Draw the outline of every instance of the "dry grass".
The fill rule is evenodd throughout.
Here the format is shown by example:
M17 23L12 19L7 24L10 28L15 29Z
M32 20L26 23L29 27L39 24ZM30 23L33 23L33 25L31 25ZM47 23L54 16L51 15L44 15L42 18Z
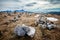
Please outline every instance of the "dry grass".
M42 29L39 26L35 26L34 22L35 22L35 20L36 18L34 18L35 14L32 14L30 17L28 14L22 14L22 16L19 18L19 20L15 22L7 22L9 20L13 19L16 15L18 15L19 13L18 14L12 14L13 16L8 16L7 14L2 14L2 15L0 15L0 30L2 34L1 33L0 40L60 40L60 28L58 29L58 28L52 30ZM21 24L25 24L26 25L34 27L36 29L36 32L33 38L27 37L25 36L25 37L20 37L19 39L17 36L14 36L13 30L14 30L15 26L18 25L18 24L21 25ZM53 17L60 18L60 16L54 15L55 16L49 14L48 16L53 16ZM56 23L60 24L60 21ZM4 17L6 15L7 17ZM59 19L60 20L60 19Z

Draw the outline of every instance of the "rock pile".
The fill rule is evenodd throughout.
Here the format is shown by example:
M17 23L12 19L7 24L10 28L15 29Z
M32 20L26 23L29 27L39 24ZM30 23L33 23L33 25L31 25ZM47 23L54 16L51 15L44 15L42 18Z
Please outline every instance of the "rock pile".
M43 29L46 28L50 30L53 28L55 28L57 26L53 23L55 22L49 21L48 21L46 17L39 17L35 23L41 26Z

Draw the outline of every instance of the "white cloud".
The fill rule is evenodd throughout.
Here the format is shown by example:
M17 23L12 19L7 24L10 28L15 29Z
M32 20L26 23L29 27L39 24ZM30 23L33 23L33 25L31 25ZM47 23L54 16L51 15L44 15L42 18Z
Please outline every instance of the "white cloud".
M55 4L57 5L52 4L50 0L45 0L47 1L43 0L0 0L0 10L13 10L22 9L27 10L31 10L39 8L43 9L56 8L60 8L60 4ZM33 6L25 6L28 4L33 3L35 2L37 4L32 4L34 5L31 4Z

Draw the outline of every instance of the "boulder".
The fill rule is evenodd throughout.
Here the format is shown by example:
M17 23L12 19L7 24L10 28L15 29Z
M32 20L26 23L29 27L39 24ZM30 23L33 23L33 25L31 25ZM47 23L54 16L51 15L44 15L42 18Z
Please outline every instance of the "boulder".
M35 28L33 27L28 26L24 25L19 25L21 26L16 26L14 30L14 33L18 36L23 36L27 35L31 37L33 37L35 33Z

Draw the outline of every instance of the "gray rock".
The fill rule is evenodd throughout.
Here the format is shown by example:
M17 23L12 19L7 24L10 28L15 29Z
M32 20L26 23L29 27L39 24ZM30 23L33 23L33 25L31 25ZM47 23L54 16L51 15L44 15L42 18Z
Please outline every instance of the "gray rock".
M29 30L29 28L25 26L16 26L14 30L14 33L19 36L24 36L26 33L27 35L27 33Z
M14 33L19 36L24 36L25 34L25 32L22 27L17 27L14 29Z
M50 30L54 28L56 26L53 24L47 23L47 26L46 27Z
M30 27L29 25L29 27L25 25L19 25L21 26L16 26L14 30L14 33L18 36L23 36L27 35L31 37L33 37L35 33L35 28L34 27Z

